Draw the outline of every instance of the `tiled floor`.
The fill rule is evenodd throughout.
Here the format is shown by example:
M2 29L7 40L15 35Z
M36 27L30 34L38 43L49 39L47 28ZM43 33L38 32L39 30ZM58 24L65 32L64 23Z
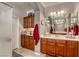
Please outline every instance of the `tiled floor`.
M39 54L34 52L35 52L28 49L25 49L25 48L16 49L14 50L15 53L13 54L14 56L18 57L18 56L23 56L23 57L45 57L47 55L40 53ZM16 53L17 53L17 54Z

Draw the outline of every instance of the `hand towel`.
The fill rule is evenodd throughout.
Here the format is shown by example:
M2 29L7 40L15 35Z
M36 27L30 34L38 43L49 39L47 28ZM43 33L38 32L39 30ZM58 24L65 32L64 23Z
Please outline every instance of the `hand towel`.
M35 45L37 45L39 41L39 37L40 39L39 35L39 31L38 24L36 24L34 29L33 36L35 41Z
M73 29L73 35L76 35L74 36L78 35L78 25L76 24L74 24Z

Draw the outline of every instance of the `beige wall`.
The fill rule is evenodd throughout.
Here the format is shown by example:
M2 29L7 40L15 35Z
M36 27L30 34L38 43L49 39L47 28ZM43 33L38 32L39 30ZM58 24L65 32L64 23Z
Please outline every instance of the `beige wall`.
M45 16L48 16L50 12L55 12L63 10L67 12L68 13L75 11L74 10L74 3L70 2L66 3L64 3L55 5L50 7L45 8Z
M23 22L22 18L21 14L22 16L22 11L16 8L13 8L13 14L12 27L12 34L13 34L12 38L13 36L12 40L13 39L12 43L12 47L13 49L18 48L22 47L20 45L20 32L22 31L23 25L23 24L22 20Z

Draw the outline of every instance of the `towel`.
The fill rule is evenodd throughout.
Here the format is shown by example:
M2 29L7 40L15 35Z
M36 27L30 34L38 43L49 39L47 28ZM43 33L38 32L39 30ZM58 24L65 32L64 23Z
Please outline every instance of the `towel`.
M52 25L50 28L50 33L54 32L53 31Z
M71 28L69 26L68 28L68 32L71 32ZM64 31L67 32L67 28L65 28Z
M74 36L78 35L78 28L79 28L77 24L74 24L73 29L73 35L76 35Z
M38 24L36 24L34 29L33 36L35 41L35 45L37 45L39 41L39 37L40 39L39 35L39 31Z

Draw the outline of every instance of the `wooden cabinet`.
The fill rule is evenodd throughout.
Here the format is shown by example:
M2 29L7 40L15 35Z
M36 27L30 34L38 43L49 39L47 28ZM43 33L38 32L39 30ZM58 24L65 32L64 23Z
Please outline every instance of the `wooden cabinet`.
M69 57L78 57L78 46L79 42L77 41L64 40L58 39L46 39L48 38L44 39L46 38L41 38L41 52L45 54L51 55L52 56L56 56Z
M23 21L24 25L24 28L34 28L34 15L29 16L25 17L24 18L24 23Z
M53 56L55 56L55 40L49 39L51 40L47 40L47 54Z
M41 46L40 44L41 48L41 52L45 54L46 54L46 48L47 50L46 45L46 39L44 37L42 40L42 37L40 43L41 41Z
M26 48L34 51L35 46L34 48L35 43L34 45L34 40L32 36L22 35L21 36L21 46L24 48Z
M27 19L28 21L27 17L24 17L23 23L24 25L23 26L24 28L28 28L28 23Z
M25 36L23 35L21 35L21 46L24 47L24 42Z
M77 57L78 55L78 42L76 41L67 41L67 56L70 57Z
M31 27L34 28L34 16L30 17L32 18L31 23Z
M30 44L29 43L29 37L25 35L25 41L24 45L25 43L25 48L29 49Z
M29 43L30 49L34 51L34 47L35 43L34 45L34 40L32 36L28 37L30 38Z
M66 56L66 41L64 40L54 40L56 41L55 54L57 56Z

